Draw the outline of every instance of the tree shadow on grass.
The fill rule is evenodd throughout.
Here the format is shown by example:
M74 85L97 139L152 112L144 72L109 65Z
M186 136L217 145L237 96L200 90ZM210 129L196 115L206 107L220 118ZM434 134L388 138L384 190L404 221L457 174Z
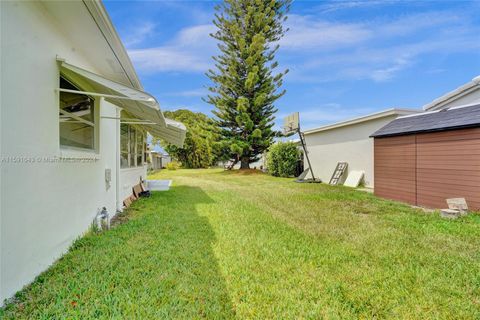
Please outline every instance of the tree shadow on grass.
M191 319L198 318L219 319L236 317L220 268L211 245L216 241L214 233L207 218L198 214L197 205L214 202L200 187L177 186L166 192L154 192L150 198L138 201L132 206L133 216L131 220L101 235L89 235L76 242L71 251L21 293L16 304L8 306L5 316L15 318L104 318L143 319L174 318Z

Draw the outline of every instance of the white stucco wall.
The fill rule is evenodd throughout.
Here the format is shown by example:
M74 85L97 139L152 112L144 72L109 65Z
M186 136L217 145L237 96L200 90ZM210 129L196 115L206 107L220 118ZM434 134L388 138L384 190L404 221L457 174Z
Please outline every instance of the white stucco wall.
M0 201L1 217L0 240L0 301L11 296L48 267L68 249L72 242L86 231L100 208L105 206L111 214L115 213L117 204L117 185L121 185L123 190L130 179L137 179L143 169L133 170L127 175L118 174L123 180L117 184L118 146L118 121L101 117L114 117L118 115L116 106L102 100L99 113L99 149L93 161L82 162L77 158L70 161L50 162L37 159L51 159L62 155L59 143L58 98L54 89L59 87L59 70L55 59L57 55L76 65L96 72L95 64L85 58L82 51L90 48L77 48L41 4L33 2L9 2L1 1L1 118L1 196ZM105 182L105 168L112 168L112 180L109 188ZM33 163L13 163L5 159L36 159Z
M385 117L381 118L328 130L304 135L314 173L316 178L320 178L324 183L328 183L333 173L338 162L348 162L348 172L355 170L360 170L365 171L365 176L364 181L366 186L373 187L373 139L369 138L371 134L396 118L395 115ZM308 164L305 158L304 166L307 168Z
M440 107L429 109L432 110L447 109L453 107L477 103L480 103L480 88L477 88L477 89L449 102L445 104Z
M140 166L140 167L120 169L120 201L122 201L132 194L132 187L140 182L140 176L142 179L146 179L147 171L147 166Z

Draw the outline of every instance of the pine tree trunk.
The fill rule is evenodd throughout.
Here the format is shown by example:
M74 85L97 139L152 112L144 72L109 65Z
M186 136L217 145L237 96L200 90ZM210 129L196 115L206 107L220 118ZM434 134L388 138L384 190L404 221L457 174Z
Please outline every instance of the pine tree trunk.
M249 159L248 157L245 157L241 158L241 164L240 169L250 169L249 164Z

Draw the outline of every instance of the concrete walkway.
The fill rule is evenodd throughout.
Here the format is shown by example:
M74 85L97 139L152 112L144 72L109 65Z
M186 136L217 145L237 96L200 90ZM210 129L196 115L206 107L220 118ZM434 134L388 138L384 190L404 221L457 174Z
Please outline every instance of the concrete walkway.
M172 183L172 180L147 180L147 189L151 191L167 191L169 190Z

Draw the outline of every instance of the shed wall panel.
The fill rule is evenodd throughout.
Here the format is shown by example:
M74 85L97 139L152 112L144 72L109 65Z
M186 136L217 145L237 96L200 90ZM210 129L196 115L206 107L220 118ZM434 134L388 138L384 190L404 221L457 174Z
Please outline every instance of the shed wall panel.
M464 197L469 205L472 209L480 209L480 128L468 129L420 134L417 135L417 201L419 205L430 207L439 208L446 207L446 198Z
M443 208L447 206L446 199L461 197L466 199L470 209L480 210L480 128L465 129L381 138L375 138L374 146L375 194L382 197L407 202L411 204L435 208Z
M407 202L412 204L416 204L415 175L415 159L416 155L415 140L415 136L406 136L386 138L376 138L374 142L374 150L375 194L382 197Z

